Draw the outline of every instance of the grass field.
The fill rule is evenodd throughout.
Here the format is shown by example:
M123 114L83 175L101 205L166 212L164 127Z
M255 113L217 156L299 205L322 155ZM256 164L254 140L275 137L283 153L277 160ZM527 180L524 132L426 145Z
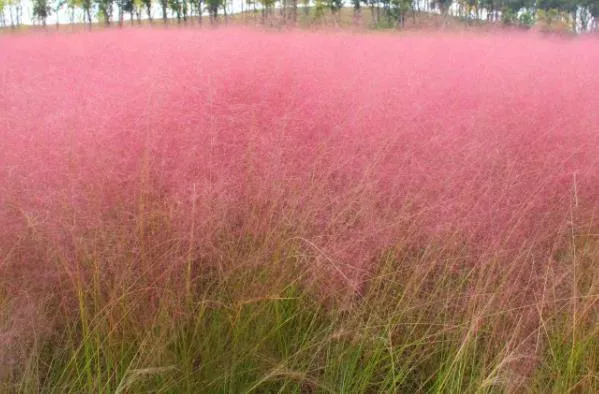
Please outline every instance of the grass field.
M599 388L599 231L595 219L599 202L599 47L595 38L566 40L522 33L415 33L410 35L263 31L229 27L220 29L125 29L73 34L23 34L0 37L0 347L0 392L204 392L307 393L444 392L597 392Z

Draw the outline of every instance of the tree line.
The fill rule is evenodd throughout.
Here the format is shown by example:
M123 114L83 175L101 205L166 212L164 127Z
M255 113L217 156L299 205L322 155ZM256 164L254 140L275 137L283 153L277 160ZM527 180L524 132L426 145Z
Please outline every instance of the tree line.
M264 20L270 19L277 10L280 21L297 22L299 7L306 16L312 12L315 20L329 12L335 22L340 19L340 12L343 7L352 7L354 18L360 18L363 9L369 9L374 26L392 25L403 28L408 18L416 19L416 15L422 13L435 13L445 17L452 15L461 18L466 22L486 22L529 27L539 22L547 26L565 26L575 32L599 31L599 0L298 0L271 0L239 0L241 4L242 12L251 12L261 15ZM203 23L203 17L208 17L210 23L215 23L222 18L228 19L229 0L31 0L33 17L35 23L45 26L49 16L68 10L69 23L74 23L76 11L83 16L84 22L90 26L96 21L109 25L114 23L123 25L126 15L131 23L144 19L152 23L158 19L165 23L172 19L179 23L195 22ZM0 27L15 26L22 24L23 0L0 0ZM154 15L155 9L159 10L158 15Z

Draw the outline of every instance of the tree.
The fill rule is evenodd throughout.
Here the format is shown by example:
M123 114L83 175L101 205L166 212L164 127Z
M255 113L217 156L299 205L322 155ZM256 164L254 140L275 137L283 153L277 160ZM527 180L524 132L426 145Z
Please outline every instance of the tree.
M161 7L163 23L167 24L168 13L167 15L168 5L168 0L159 0L160 7Z
M118 14L118 18L117 16L119 26L123 26L124 14L126 12L133 12L133 0L115 0L116 6L117 4Z
M133 12L138 23L141 23L141 19L142 13L144 7L144 3L143 0L133 0ZM130 16L133 18L133 15Z
M262 6L262 15L263 23L265 23L270 20L270 17L272 13L272 11L275 5L276 0L259 0Z
M480 7L479 0L466 0L467 9L467 13L468 19L472 19L473 17L473 13L476 19L480 19Z
M441 12L444 16L447 16L450 6L451 7L453 0L436 0L436 4L437 4Z
M65 4L67 4L67 0L56 0L54 8L53 7L52 11L56 17L56 25L57 29L60 23L59 19L60 11Z
M184 22L187 22L188 13L189 11L189 7L187 1L188 0L181 0L181 12L183 19Z
M353 7L353 20L355 25L359 25L360 23L361 17L361 13L362 1L364 0L351 0L351 3Z
M47 17L51 14L52 9L49 5L47 0L33 0L33 15L45 28L46 22Z
M591 26L591 31L599 31L599 0L588 0L587 4L587 8L592 19Z
M578 29L577 30L578 20L578 10L581 5L581 0L560 0L559 3L559 9L571 16L571 23L572 31L576 33Z
M572 5L571 0L537 0L537 8L542 11L541 13L541 17L548 26L550 26L556 21L563 21L563 13L571 14L572 10Z
M306 16L308 16L310 12L310 6L309 8L310 2L310 0L301 0L301 2L305 17Z
M316 0L314 1L315 9L314 20L320 20L324 16L324 12L326 8L326 4L325 4L324 0Z
M533 26L535 22L535 17L532 11L528 10L520 14L518 18L520 26L526 27L528 28Z
M193 12L197 13L199 23L202 24L203 6L204 0L190 0L190 4L192 12L193 14Z
M415 13L413 5L412 0L391 0L391 11L394 21L395 19L396 26L404 28L405 24L405 17L411 10L413 18L415 18Z
M501 19L503 24L510 25L517 23L519 19L518 14L521 9L528 9L534 6L533 0L504 0L497 5L501 5Z
M92 19L91 14L92 6L93 8L92 0L75 0L78 2L75 4L80 4L82 9L83 9L85 17L87 20L89 26L91 29L92 23Z
M182 9L181 0L168 0L168 5L171 10L175 13L177 20L177 22L181 22L182 13Z
M339 21L339 13L343 6L343 0L327 0L327 5L330 10L336 25Z
M211 23L215 23L217 21L218 17L218 11L221 6L222 2L222 0L206 0L206 6L208 10L209 14L210 21Z
M144 8L145 6L147 16L150 23L153 21L152 14L151 9L152 11L152 0L141 0L141 4Z
M21 0L5 0L4 5L9 9L10 23L11 27L16 27L21 24L22 6Z
M379 0L367 0L367 4L369 5L371 12L372 19L374 26L378 26L379 25L380 13Z
M291 0L291 5L292 9L291 16L291 20L295 23L297 20L297 16L298 0Z
M80 0L66 0L67 9L69 10L69 23L72 24L75 22L75 9L78 8L83 8L82 5L82 1Z
M168 0L168 3L169 7L174 13L176 16L178 24L179 23L180 23L182 19L185 23L187 21L188 11L188 7L187 0Z
M98 6L98 10L100 18L103 20L106 25L108 25L111 23L112 15L113 1L115 0L95 0Z
M599 6L599 0L580 0L578 6L578 13L580 21L580 25L581 31L585 31L594 30L594 24L596 24L597 18L597 14Z
M144 9L144 4L142 0L119 0L122 1L122 11L130 14L131 23L133 26L134 20L134 15L139 24L141 21L141 11L143 7ZM119 23L122 24L122 17L123 16L119 15Z
M494 22L496 17L497 13L498 0L479 0L480 4L480 6L486 10L487 12L487 21L492 22Z
M279 0L280 6L280 11L283 24L290 20L294 22L297 20L297 0ZM243 0L241 0L241 1L243 5Z
M5 16L4 12L5 4L4 0L0 0L0 27L5 27L6 25Z

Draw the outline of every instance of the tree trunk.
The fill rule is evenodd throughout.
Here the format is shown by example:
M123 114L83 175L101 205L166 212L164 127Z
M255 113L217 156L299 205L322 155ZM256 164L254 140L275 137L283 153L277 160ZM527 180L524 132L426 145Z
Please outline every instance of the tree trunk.
M581 30L584 31L588 31L589 29L589 15L585 12L581 12Z
M360 25L361 15L361 9L358 2L358 6L353 8L353 25L357 27Z
M22 5L19 3L17 7L16 14L16 19L17 25L21 25L22 9Z
M54 10L54 11L56 15L56 22L55 26L58 31L59 27L59 10L58 8Z
M376 18L374 7L374 3L372 3L370 7L371 11L372 22L375 26L376 25L378 24Z
M296 21L297 23L298 0L292 0L292 20L295 25Z
M167 22L167 5L166 0L161 0L161 4L162 14L163 23L166 24Z

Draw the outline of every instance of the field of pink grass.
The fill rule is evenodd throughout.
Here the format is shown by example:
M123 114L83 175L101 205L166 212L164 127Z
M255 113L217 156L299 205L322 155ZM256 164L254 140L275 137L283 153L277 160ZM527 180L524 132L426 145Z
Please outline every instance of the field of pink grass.
M224 28L213 30L123 29L80 34L42 34L0 37L0 302L12 312L0 327L0 354L16 353L22 337L54 326L48 303L59 303L63 311L78 305L72 289L75 277L86 276L87 261L99 262L105 278L147 275L154 283L168 273L227 263L241 267L266 264L283 244L310 261L311 272L323 289L346 288L360 295L378 257L400 246L417 252L434 247L460 257L450 269L455 272L491 262L518 263L522 269L508 278L511 283L525 282L561 257L560 252L578 236L597 237L596 218L599 199L599 41L592 39L561 40L520 33L486 34L417 34L280 33ZM182 291L191 285L183 279L175 286ZM260 244L259 254L245 250Z

